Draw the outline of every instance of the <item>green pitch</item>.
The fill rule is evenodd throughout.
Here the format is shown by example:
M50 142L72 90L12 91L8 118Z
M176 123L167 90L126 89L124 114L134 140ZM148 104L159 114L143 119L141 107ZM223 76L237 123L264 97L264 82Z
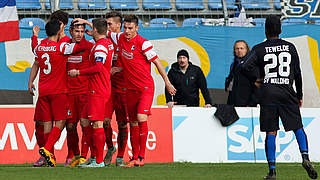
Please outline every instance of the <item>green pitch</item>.
M31 167L31 164L13 165L0 165L0 180L30 180L28 179L37 180L64 180L68 179L83 180L94 180L121 179L130 180L134 179L141 180L164 180L179 179L183 180L188 179L204 179L225 180L236 179L234 180L262 179L267 172L267 163L228 163L220 164L198 163L161 163L159 164L147 164L143 167L125 168L119 168L114 166L103 168L88 169L80 168L67 168L60 164L55 168L35 168ZM277 179L282 180L302 180L309 179L307 174L300 164L296 163L277 163ZM320 163L315 163L314 165L317 171L319 172Z

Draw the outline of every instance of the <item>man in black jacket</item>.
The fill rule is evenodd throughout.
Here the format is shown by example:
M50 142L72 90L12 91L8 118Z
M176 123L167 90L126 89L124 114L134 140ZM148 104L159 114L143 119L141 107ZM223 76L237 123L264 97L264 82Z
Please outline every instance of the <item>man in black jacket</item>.
M205 107L211 107L211 101L207 86L206 80L204 75L200 67L193 65L189 60L189 53L183 49L178 52L177 57L177 62L172 64L171 68L168 73L168 77L173 86L177 89L176 95L172 96L165 90L166 100L167 104L170 109L176 104L177 105L196 106L194 107L199 106L199 90L200 88L205 100Z

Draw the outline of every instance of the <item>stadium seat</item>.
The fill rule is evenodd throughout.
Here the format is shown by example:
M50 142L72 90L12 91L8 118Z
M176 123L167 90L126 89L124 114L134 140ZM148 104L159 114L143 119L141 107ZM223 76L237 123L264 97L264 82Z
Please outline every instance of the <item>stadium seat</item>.
M39 0L16 0L16 5L17 9L41 9L41 5Z
M183 27L193 27L198 26L202 24L202 18L186 18L188 19L184 19L182 26Z
M45 29L45 25L46 23L43 19L39 18L22 18L19 22L19 27L22 28L34 28L32 27L37 25L41 28L39 29Z
M73 9L74 7L72 1L74 0L60 0L60 9ZM46 0L45 7L47 9L51 9L50 0Z
M222 6L221 0L208 0L208 8L212 10L218 10L216 9L222 10L223 8L223 4ZM238 7L236 6L235 5L235 1L233 0L226 0L227 8L227 9L231 9L234 10Z
M176 0L176 9L179 10L199 10L204 9L203 1L201 0Z
M274 3L274 7L275 9L280 10L281 8L280 0L274 0L273 3Z
M292 25L306 24L308 22L304 19L284 19L283 21L282 19L282 24L283 26Z
M176 25L175 21L169 18L154 18L156 19L152 19L150 22L149 27L176 27Z
M267 19L263 18L255 18L253 19L253 23L254 23L256 27L264 27L265 21Z
M169 0L143 0L142 8L143 7L145 9L170 9L172 8L171 4Z
M107 8L106 4L106 0L79 0L78 2L78 6L80 10L88 10L93 9L91 10L100 9L105 9Z
M315 20L315 23L313 24L320 25L320 20Z
M241 2L243 7L246 9L250 10L257 9L270 9L271 7L268 1L269 0L242 0Z
M135 10L139 9L139 7L136 0L110 0L110 7L111 9L128 10Z

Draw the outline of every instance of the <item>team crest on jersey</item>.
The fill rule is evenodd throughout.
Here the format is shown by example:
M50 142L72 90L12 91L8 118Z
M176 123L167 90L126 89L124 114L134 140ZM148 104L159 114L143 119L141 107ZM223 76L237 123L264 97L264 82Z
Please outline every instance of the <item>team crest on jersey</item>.
M123 56L128 59L133 59L133 53L130 53L128 52L124 49L122 49L122 56Z
M131 48L132 52L133 51L135 50L135 46L133 45Z

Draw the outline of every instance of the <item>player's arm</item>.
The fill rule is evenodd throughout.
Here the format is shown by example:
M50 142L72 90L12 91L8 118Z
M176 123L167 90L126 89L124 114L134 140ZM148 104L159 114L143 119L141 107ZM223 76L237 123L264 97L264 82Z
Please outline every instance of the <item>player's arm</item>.
M114 44L118 45L119 43L120 36L123 34L122 32L118 33L107 31L107 37L109 37L111 39Z
M31 43L32 51L34 51L34 50L38 44L38 40L37 37L38 39L38 34L40 30L40 27L37 25L33 27L33 36L31 38Z
M80 75L90 75L94 74L99 73L103 70L104 63L105 63L107 58L107 54L108 50L103 46L102 45L98 45L95 49L94 57L95 57L96 64L87 68L81 69L82 70L73 69L68 72L68 74L72 77L74 77Z
M176 102L174 102L173 94L172 96L165 88L165 94L167 106L170 108L173 108L174 105L178 103ZM167 76L168 76L170 82L174 82L174 75L171 73L173 72L172 69L170 69Z
M197 84L198 82L198 87L199 87L205 100L205 106L203 107L209 108L207 107L211 107L211 101L209 91L208 91L206 79L201 69L199 67L198 76L199 78Z
M159 59L159 58L156 59L152 61L154 63L158 70L161 76L165 83L165 86L167 90L171 96L175 95L176 91L176 90L172 84L171 83L168 77L162 64Z
M34 96L35 86L33 83L38 73L39 69L39 62L36 60L35 60L32 66L30 73L28 84L28 92L32 95Z
M295 64L294 65L294 76L296 89L297 97L299 100L299 105L301 108L302 104L303 93L302 88L302 78L300 66L300 62L298 54L295 47L293 46L292 60Z
M252 82L256 82L257 78L257 71L259 60L258 62L258 57L254 48L246 55L244 62L245 63L240 64L241 69L245 76Z
M71 43L63 42L59 42L59 50L62 54L67 55L74 54L85 51L86 50L90 50L93 45L94 44L90 43L83 38L79 43Z

